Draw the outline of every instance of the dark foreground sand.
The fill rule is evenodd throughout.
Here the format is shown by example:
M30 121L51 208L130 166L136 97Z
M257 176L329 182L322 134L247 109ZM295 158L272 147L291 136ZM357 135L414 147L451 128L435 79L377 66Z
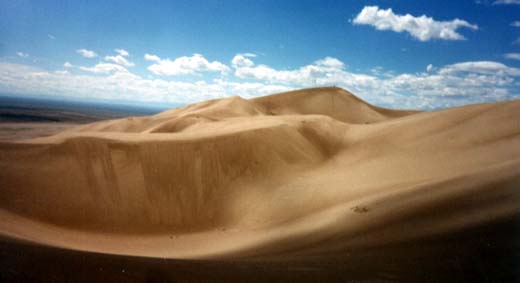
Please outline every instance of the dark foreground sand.
M306 259L286 261L239 260L184 260L122 256L75 251L18 242L6 239L0 240L0 282L7 282L520 282L520 225L517 218L453 234L406 243L348 252L342 260L316 261Z
M72 128L56 135L13 143L0 142L0 233L2 240L1 276L6 281L138 281L244 282L289 281L423 281L438 282L455 281L514 282L518 280L520 197L520 101L468 106L431 112L389 110L370 105L344 90L336 88L316 88L247 100L237 97L203 102L149 116L103 121Z

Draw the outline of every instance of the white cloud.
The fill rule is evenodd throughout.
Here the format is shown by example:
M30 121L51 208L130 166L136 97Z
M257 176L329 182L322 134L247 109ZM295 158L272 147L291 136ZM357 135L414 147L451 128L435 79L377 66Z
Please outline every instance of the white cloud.
M124 57L121 55L117 55L115 56L105 56L104 59L106 61L112 62L123 66L130 67L134 66L135 65L134 63L129 61Z
M104 59L106 61L111 62L127 67L132 67L136 65L134 63L129 61L126 57L130 56L129 55L129 52L123 49L115 49L114 51L118 54L114 56L105 56Z
M428 41L433 39L454 40L465 40L464 36L457 32L458 28L465 27L474 30L478 29L477 25L471 24L464 20L456 19L449 21L437 21L432 18L425 15L416 17L409 14L403 15L396 14L390 9L381 9L377 6L365 6L352 22L357 25L369 25L373 26L378 30L391 30L397 32L407 32L415 38L421 41Z
M26 58L30 56L26 53L18 51L17 53L16 51L16 55L19 56L17 57Z
M149 54L148 53L144 55L144 59L148 61L159 62L161 60L160 57L156 56L157 55Z
M389 70L387 70L381 66L377 66L370 69L370 73L378 77L390 77L394 76L394 75L393 71Z
M511 26L516 27L520 27L520 21L515 21L511 23Z
M499 75L520 76L520 69L509 67L503 64L498 62L488 61L477 61L473 62L468 62L458 63L446 66L439 71L440 74L447 75L453 75L463 73L469 73L489 75Z
M49 34L47 35L49 39L54 40L57 38L53 35L51 34Z
M230 71L229 67L222 63L217 61L210 62L200 54L194 54L190 57L185 56L179 57L173 60L167 59L161 59L154 64L148 67L148 70L157 75L170 76L184 75L193 74L197 74L203 72L216 72L224 74Z
M391 107L410 108L430 108L445 107L478 102L503 100L514 95L520 95L516 81L520 74L520 69L509 67L499 62L483 61L457 63L440 68L431 67L427 73L405 74L394 75L388 71L381 77L377 69L375 76L347 71L342 62L334 58L316 60L313 64L290 70L278 70L265 65L255 65L251 67L235 67L235 73L237 77L264 81L265 84L276 83L296 88L335 85L346 88L370 102ZM331 64L326 62L336 62Z
M253 62L252 57L246 57L251 63L234 65L235 76L224 76L218 79L208 80L203 77L198 81L191 82L160 79L147 79L131 72L121 65L110 63L99 63L90 67L83 66L76 69L49 71L21 64L0 63L0 90L13 93L71 96L148 102L185 103L234 95L250 97L305 87L334 85L345 88L364 99L374 104L398 108L422 108L426 109L459 105L471 103L506 100L520 97L520 69L508 66L499 62L487 61L461 62L441 67L432 67L429 72L394 74L386 72L382 76L383 68L375 68L378 74L373 75L349 71L341 60L331 57L326 57L295 69L278 69Z
M114 51L120 55L124 57L125 57L129 56L129 52L123 49L115 49Z
M158 79L146 79L125 70L120 70L121 66L113 64L109 67L97 65L91 68L83 67L82 69L92 71L98 74L76 74L68 72L50 72L27 65L4 63L0 61L0 90L8 90L12 93L46 95L71 96L86 98L166 103L190 103L209 99L220 98L232 95L240 95L244 97L254 97L271 93L290 90L291 88L286 86L266 85L259 83L246 83L218 80L207 82L202 80L193 82L170 81ZM112 70L105 75L101 75L101 70Z
M247 57L256 57L256 54L248 53L242 53L240 54L236 54L233 58L231 62L234 67L238 67L242 66L249 67L253 66L255 64Z
M427 72L431 72L433 70L433 66L434 65L431 64L427 65L426 70Z
M128 73L128 70L122 66L116 64L108 63L99 63L93 67L80 67L81 70L98 74L106 74L114 72L123 72Z
M292 90L293 88L286 86L274 84L266 84L258 82L238 82L228 81L220 79L217 79L213 82L227 90L229 94L238 94L246 98L252 98L257 97L263 95L270 94Z
M504 55L505 58L515 60L520 60L520 53L508 53Z
M84 57L89 58L94 58L98 56L96 52L90 50L84 49L80 49L76 50L76 52Z
M337 59L332 57L325 57L325 58L318 60L315 63L317 66L335 69L343 69L344 67L344 63Z
M497 0L492 3L495 5L503 5L516 4L520 4L520 0Z
M235 62L234 67L236 76L243 79L252 79L285 84L298 84L307 86L311 86L317 83L321 79L328 77L332 77L335 73L341 72L344 68L344 63L335 58L328 57L315 61L313 64L301 67L299 69L291 70L277 70L265 65L255 65L253 61L238 54L233 58Z
M64 63L63 66L63 67L68 68L70 68L74 66L69 62L68 61Z
M438 72L430 74L402 74L385 81L383 84L386 91L398 94L410 94L420 98L462 97L465 101L474 102L487 100L491 101L502 99L508 94L515 79L520 74L520 70L508 67L504 65L500 68L490 68L489 70L494 69L496 73L487 72L480 69L471 69L471 66L478 66L481 62L465 62L451 65L441 68ZM444 101L438 99L437 104Z

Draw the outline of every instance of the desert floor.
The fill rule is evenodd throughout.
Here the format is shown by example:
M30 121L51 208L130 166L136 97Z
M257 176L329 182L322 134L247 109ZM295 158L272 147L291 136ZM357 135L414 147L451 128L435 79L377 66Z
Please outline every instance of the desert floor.
M514 282L520 280L520 101L472 105L430 112L387 109L373 106L340 88L314 88L284 93L247 100L237 97L202 102L147 116L135 116L82 123L76 126L63 125L64 132L27 139L6 138L0 143L0 267L0 278L4 281L64 281L205 282L210 281L277 282L385 282L389 281L432 282Z

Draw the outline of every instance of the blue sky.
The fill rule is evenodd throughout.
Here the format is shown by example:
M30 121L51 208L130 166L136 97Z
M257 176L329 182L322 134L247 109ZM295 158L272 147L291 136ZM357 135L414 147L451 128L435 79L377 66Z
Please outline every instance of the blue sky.
M479 102L508 100L520 98L520 0L420 1L246 1L4 1L0 2L0 92L11 95L67 97L73 99L166 104L186 103L238 94L247 98L292 89L325 85L341 86L370 102L387 107L432 109Z

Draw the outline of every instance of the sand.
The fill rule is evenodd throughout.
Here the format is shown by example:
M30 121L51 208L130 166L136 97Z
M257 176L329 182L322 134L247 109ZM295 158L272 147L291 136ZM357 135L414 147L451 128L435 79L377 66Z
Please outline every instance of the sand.
M514 240L516 220L520 213L520 101L473 105L431 112L390 110L370 105L341 88L314 88L272 95L249 100L234 97L198 103L149 116L103 121L72 128L53 136L0 144L0 234L7 243L29 243L34 246L80 253L181 261L225 262L230 261L258 261L276 266L293 262L326 263L352 262L353 258L366 259L369 251L379 250L398 261L414 245L415 258L424 257L437 247L452 247L463 243L444 240L455 235L464 235L464 244L474 241L478 231L500 231L499 236ZM430 252L418 252L420 241L429 241Z
M0 122L0 141L10 141L10 142L49 136L62 132L72 127L78 126L78 124L64 122Z

